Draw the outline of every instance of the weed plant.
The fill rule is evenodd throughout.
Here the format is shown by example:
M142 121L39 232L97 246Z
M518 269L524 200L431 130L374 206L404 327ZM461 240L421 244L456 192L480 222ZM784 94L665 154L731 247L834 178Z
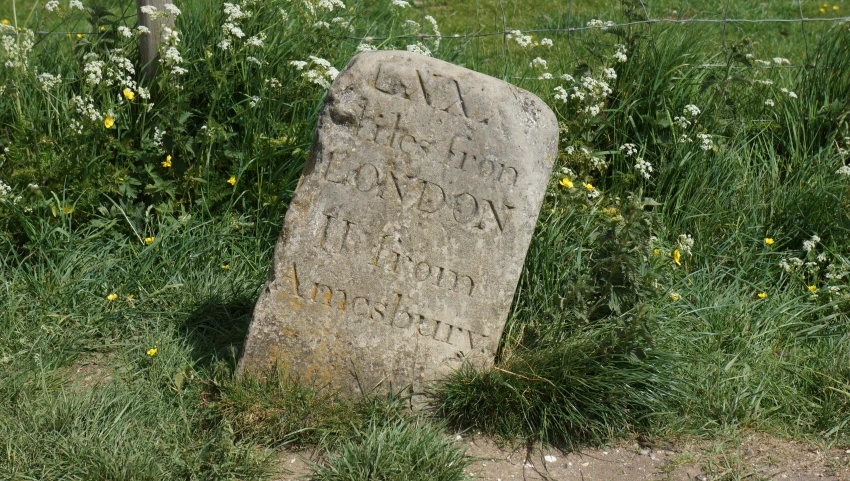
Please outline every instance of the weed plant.
M589 30L532 34L505 24L495 3L460 4L428 12L403 2L244 0L240 3L188 0L167 12L177 19L161 50L160 77L140 80L134 10L118 0L99 4L55 1L3 10L0 86L0 400L0 477L12 479L261 478L273 468L275 452L288 446L317 447L327 455L317 467L316 479L401 478L400 470L423 457L433 461L415 472L440 479L462 479L462 453L446 441L441 422L498 436L574 448L632 434L709 436L748 429L846 442L850 417L850 370L848 364L850 158L848 31L846 24L826 24L794 42L777 32L695 25L613 26L589 8L551 6L545 16L504 1L512 22L555 27L582 22ZM421 52L505 78L543 97L557 114L561 129L559 155L493 369L458 371L432 392L433 419L409 417L396 397L347 401L293 382L282 372L264 381L235 379L234 366L285 210L300 173L325 88L357 51L392 48ZM637 1L603 7L613 20L642 21L650 13ZM510 35L454 38L437 32L473 32L491 25ZM724 5L710 3L674 15L713 14ZM827 15L816 6L805 5L807 16ZM675 14L661 1L658 15Z

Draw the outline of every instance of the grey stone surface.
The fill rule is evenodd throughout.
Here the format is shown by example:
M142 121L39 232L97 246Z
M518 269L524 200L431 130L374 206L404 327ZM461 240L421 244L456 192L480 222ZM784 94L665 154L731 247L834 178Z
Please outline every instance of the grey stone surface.
M353 58L331 86L318 121L311 153L288 211L274 255L272 273L256 305L239 371L257 375L275 367L301 380L348 394L407 389L419 392L467 362L480 366L491 365L509 310L556 154L558 129L555 114L537 97L503 81L441 61L404 51L364 52Z

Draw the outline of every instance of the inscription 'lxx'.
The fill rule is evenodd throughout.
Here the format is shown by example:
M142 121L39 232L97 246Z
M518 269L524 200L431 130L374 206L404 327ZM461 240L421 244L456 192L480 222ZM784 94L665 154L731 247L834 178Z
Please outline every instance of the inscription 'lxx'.
M336 288L324 283L314 282L303 285L297 271L297 266L294 262L285 277L291 281L292 291L295 296L305 302L325 308L338 310L340 314L348 314L347 318L356 323L368 321L395 328L413 330L412 334L455 346L468 353L476 349L486 353L488 335L476 332L416 313L402 303L404 296L400 293L391 293L391 301L377 301L361 295L352 296L344 289Z
M403 208L414 209L427 214L433 214L445 209L451 211L451 219L462 225L484 231L503 232L510 221L510 211L516 207L505 202L498 203L482 197L477 197L468 192L451 192L434 182L408 174L397 173L383 163L378 166L367 161L352 169L347 168L348 151L335 151L328 155L327 166L321 178L329 182L348 186L365 193L370 192L385 200L398 201Z

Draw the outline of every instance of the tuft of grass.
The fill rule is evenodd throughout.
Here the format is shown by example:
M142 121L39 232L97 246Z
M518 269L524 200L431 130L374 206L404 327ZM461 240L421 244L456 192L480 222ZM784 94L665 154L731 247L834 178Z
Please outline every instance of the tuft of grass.
M309 478L315 481L367 481L379 479L389 479L403 481L459 481L471 479L464 471L472 462L464 456L465 450L448 439L440 426L426 422L402 419L392 422L372 422L364 430L358 430L355 437L339 447L337 453L329 454L326 464L316 467L316 473Z

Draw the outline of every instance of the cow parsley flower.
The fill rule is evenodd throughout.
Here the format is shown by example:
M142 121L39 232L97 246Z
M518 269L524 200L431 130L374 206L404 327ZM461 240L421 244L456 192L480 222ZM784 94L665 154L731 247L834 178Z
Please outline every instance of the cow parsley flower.
M637 162L634 167L638 172L642 176L646 179L650 179L653 169L650 163L641 157L637 157Z
M545 70L548 69L547 62L546 60L540 57L537 57L530 62L529 67L536 68L541 68Z
M407 45L407 51L431 57L432 53L422 42L418 42L415 44Z
M613 68L608 68L604 69L603 74L606 79L613 80L617 79L617 75L615 69Z
M708 151L714 149L715 145L710 134L701 133L697 135L701 142L700 148L705 151Z
M406 8L410 6L409 2L408 2L404 0L392 0L391 4L393 5L391 6L402 8Z
M547 38L543 38L540 42L541 47L542 46L551 47L553 46L553 42L551 39Z
M813 235L810 239L803 242L803 249L808 253L812 251L816 246L819 241L821 240L817 235Z
M80 0L71 0L69 4L69 9L77 8L77 9L81 10L85 10L83 5Z
M532 44L532 37L527 35L523 35L520 30L514 30L509 33L506 37L508 39L514 39L517 44L521 47L525 48Z
M616 51L613 56L614 59L621 63L625 63L628 59L627 54L626 56L627 50L626 45L620 44L615 45Z
M792 63L787 58L775 57L774 59L773 57L773 62L777 65L789 65Z
M698 107L692 104L689 104L684 107L684 113L692 118L700 115L701 111Z
M635 144L629 143L627 143L620 146L619 149L623 154L627 157L634 155L638 152L638 150Z
M157 12L157 8L155 6L149 5L144 5L139 8L142 14L153 15Z
M845 165L841 167L836 171L836 174L850 176L850 166L846 165Z
M372 51L376 51L377 49L375 46L367 43L360 43L356 49L357 52Z
M57 0L49 0L45 5L45 9L48 11L52 12L59 7L59 1Z
M37 77L41 84L42 89L49 90L61 84L61 75L54 76L48 73L42 73Z
M775 101L774 103L773 99L767 98L769 99L765 99L764 104L769 107L771 107L775 106Z
M165 4L164 6L165 10L166 10L175 16L175 17L180 15L182 13L179 9L179 8L172 4Z
M132 31L127 27L122 25L117 28L118 31L123 37L128 38L132 37L133 35Z

